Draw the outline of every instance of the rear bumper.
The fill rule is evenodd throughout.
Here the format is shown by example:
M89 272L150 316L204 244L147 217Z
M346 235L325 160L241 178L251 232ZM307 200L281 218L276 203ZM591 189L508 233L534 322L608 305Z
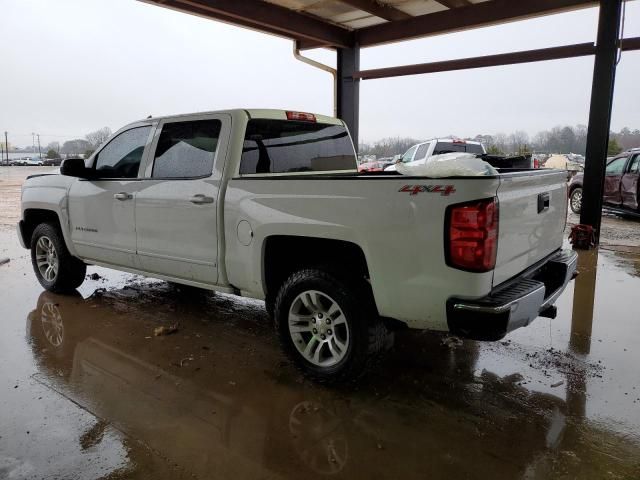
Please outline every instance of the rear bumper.
M577 255L573 250L559 250L531 268L500 286L485 297L471 300L452 298L447 301L447 320L450 332L460 336L480 340L499 340L511 331L529 324L538 316L555 316L553 305L571 279L576 275Z

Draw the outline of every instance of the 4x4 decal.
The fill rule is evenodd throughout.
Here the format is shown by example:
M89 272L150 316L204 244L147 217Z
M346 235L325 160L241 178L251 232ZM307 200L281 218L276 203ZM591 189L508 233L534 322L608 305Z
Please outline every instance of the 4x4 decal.
M415 195L419 193L425 192L430 193L439 193L444 196L447 196L456 192L454 185L404 185L398 192L407 192L411 195Z

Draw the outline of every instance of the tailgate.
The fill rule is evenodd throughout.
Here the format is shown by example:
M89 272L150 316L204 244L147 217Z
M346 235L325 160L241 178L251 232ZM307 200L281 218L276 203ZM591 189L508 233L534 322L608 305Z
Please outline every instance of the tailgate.
M567 211L566 172L554 170L549 171L539 170L502 175L497 194L499 205L499 227L498 248L493 281L494 286L508 280L547 256L562 246Z

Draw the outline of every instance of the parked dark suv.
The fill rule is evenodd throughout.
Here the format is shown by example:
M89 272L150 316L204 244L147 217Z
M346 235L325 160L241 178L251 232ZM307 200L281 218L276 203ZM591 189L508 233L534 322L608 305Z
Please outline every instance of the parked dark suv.
M640 212L639 186L640 168L640 147L623 153L607 160L603 198L604 205L635 212ZM583 173L578 173L572 179L569 185L569 202L571 210L578 215L581 211L583 178Z
M47 158L43 160L43 165L46 166L60 166L62 161L62 159L60 158Z

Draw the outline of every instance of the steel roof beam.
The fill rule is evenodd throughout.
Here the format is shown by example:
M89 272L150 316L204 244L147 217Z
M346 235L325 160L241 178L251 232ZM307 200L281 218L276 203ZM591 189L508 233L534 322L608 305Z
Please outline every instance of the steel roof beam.
M492 25L518 20L522 20L531 17L565 11L583 7L590 7L598 4L597 0L493 0L460 8L452 9L418 16L403 20L362 28L355 32L357 43L362 47L366 47L399 41Z

